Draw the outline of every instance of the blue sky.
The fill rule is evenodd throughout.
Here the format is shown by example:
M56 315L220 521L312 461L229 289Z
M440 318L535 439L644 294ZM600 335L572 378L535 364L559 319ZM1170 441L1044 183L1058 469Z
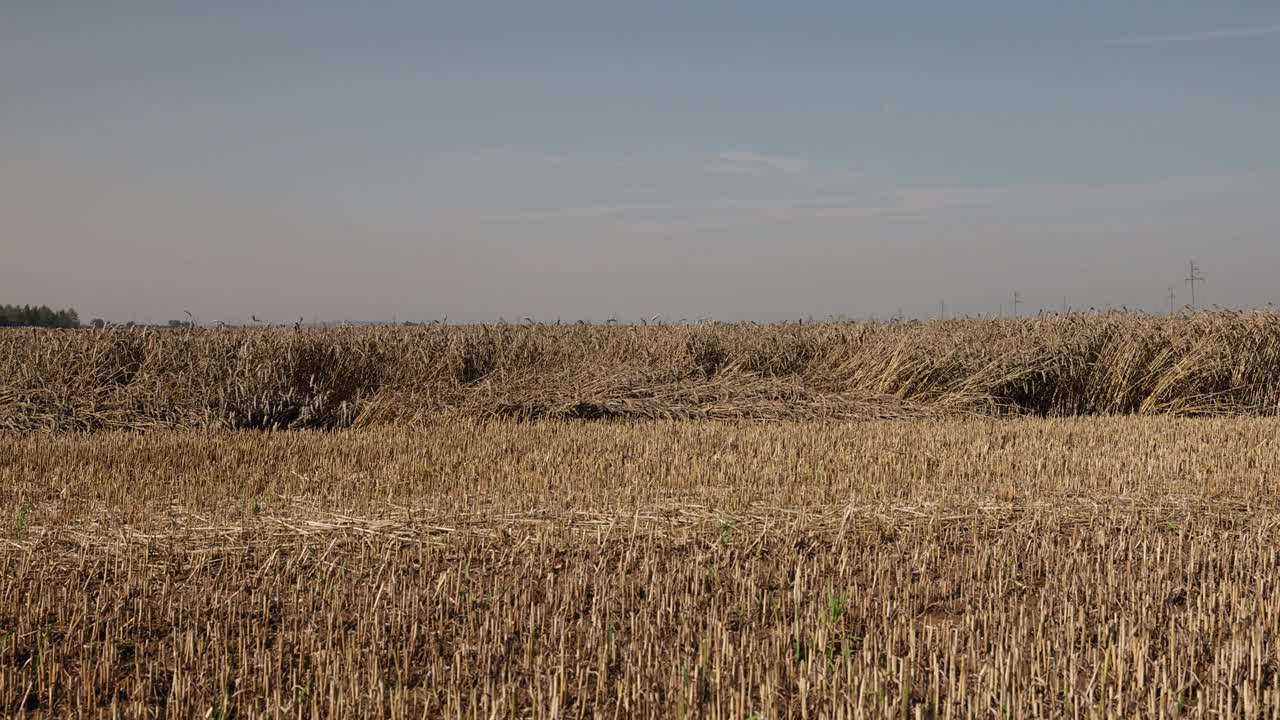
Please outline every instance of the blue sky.
M518 3L100 3L43 1L0 5L0 237L2 301L69 305L114 319L163 320L189 308L204 318L429 318L711 316L729 319L841 315L932 314L943 300L953 312L994 312L1016 288L1030 306L1165 307L1192 256L1205 268L1209 302L1254 306L1273 300L1272 271L1280 261L1280 114L1280 7L1272 3Z

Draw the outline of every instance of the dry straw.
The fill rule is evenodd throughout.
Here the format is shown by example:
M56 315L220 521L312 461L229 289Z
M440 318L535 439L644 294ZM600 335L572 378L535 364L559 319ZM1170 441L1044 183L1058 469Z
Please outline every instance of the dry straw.
M979 414L1084 415L1107 414L1276 414L1280 407L1280 314L1220 311L1165 318L1128 313L1076 314L1026 319L929 322L652 325L509 325L302 329L293 328L0 332L0 429L64 431L163 427L289 429L389 425L420 426L444 417L743 419L859 419Z
M11 511L0 529L0 714L6 717L525 718L672 718L1275 717L1280 710L1280 587L1275 484L1280 462L1273 419L1157 417L892 423L582 423L446 420L424 429L280 434L177 432L20 435L0 444L0 507Z

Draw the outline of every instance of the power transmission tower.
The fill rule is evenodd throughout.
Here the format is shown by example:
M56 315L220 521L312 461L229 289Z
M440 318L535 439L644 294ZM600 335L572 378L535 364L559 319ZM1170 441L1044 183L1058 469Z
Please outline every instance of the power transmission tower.
M1189 274L1185 280L1190 287L1191 295L1191 306L1193 309L1197 307L1195 294L1196 290L1196 282L1203 283L1205 279L1194 262L1193 260L1189 264Z

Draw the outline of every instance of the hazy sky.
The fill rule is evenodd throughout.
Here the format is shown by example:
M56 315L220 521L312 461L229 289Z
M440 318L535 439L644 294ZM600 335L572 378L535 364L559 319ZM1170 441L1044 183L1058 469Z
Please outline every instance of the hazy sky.
M768 2L259 2L3 0L0 4L0 301L77 307L85 317L161 322L190 310L204 320L427 319L711 317L726 319L916 314L993 312L1019 290L1026 308L1105 305L1166 309L1171 284L1185 303L1186 261L1202 265L1208 302L1238 306L1280 301L1280 5L1275 2Z

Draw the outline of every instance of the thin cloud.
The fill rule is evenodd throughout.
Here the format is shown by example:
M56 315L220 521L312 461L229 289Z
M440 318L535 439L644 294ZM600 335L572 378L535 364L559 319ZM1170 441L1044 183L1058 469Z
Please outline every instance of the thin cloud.
M961 188L902 189L843 168L823 167L798 157L738 150L702 154L698 168L707 175L681 192L628 193L602 202L518 209L481 216L487 222L546 222L592 220L610 223L615 229L642 229L647 231L696 230L811 219L850 219L888 215L913 215L989 203L992 191Z
M624 202L561 208L551 208L485 216L482 220L500 222L530 222L597 219L615 223L618 229L649 232L683 232L815 219L854 219L885 216L911 216L989 204L999 197L999 193L988 190L952 189L941 188L914 190L884 190L860 196L829 196L787 201L764 201L746 198L715 201L696 198L673 202L656 203Z
M1183 33L1138 36L1120 39L1114 44L1133 46L1156 46L1212 42L1254 38L1275 35L1280 35L1280 24L1271 24L1246 27L1198 31Z
M867 185L880 185L857 172L843 168L820 165L805 159L791 156L738 150L706 153L701 158L701 171L712 176L718 176L726 182L731 182L735 177L753 182L763 182L775 184L777 193L792 193L811 194L826 189L838 188L868 190Z
M494 146L488 146L475 149L467 154L466 159L474 161L482 161L492 159L502 155L506 153L505 148Z
M565 156L549 152L543 152L538 155L538 160L545 164L557 167L565 167L573 163L571 160Z
M547 222L589 220L603 221L613 230L653 234L723 230L807 221L855 222L877 218L959 217L955 213L981 212L1007 216L1023 213L1056 213L1087 208L1129 212L1168 197L1203 197L1207 195L1244 197L1280 191L1280 168L1211 176L1178 176L1134 183L1028 184L982 187L932 187L898 188L885 185L862 192L806 195L798 197L765 199L757 196L722 197L718 199L697 193L665 202L620 201L607 203L539 209L484 216L481 220L497 222Z
M606 218L633 213L640 213L675 210L683 206L667 203L625 203L616 203L570 207L538 209L482 216L482 220L503 222L514 221L576 220L581 219Z
M737 175L762 176L780 174L790 174L805 171L811 167L807 161L789 156L767 154L747 151L726 151L709 154L705 158L704 169L709 172Z

